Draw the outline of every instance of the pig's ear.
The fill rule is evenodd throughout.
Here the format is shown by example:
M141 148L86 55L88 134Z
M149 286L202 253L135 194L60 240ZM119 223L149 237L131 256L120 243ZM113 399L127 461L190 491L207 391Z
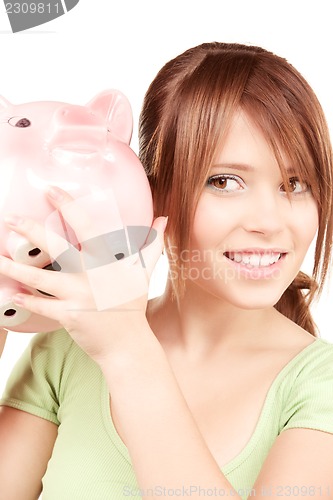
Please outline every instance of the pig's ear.
M12 104L8 102L10 101L8 101L2 96L0 96L0 109L3 109L8 107Z
M100 93L93 98L86 106L95 114L102 117L106 121L109 132L122 142L129 144L131 139L133 124L132 111L128 100L122 93L117 90L107 90Z

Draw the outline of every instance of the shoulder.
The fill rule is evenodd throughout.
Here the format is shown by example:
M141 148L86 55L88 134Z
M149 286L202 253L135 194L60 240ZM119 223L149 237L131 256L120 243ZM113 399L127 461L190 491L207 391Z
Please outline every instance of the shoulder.
M289 395L285 404L282 424L283 430L290 428L307 428L320 430L333 433L333 344L322 339L318 338L305 348L297 355L289 366L288 389Z
M301 351L298 357L299 366L298 369L300 369L299 377L307 378L311 375L316 375L316 379L321 379L329 381L333 379L333 344L330 342L321 338L317 338ZM311 376L309 380L314 380ZM333 390L333 383L332 388Z
M35 334L29 345L18 360L8 378L2 400L3 405L14 407L58 423L57 416L60 402L64 400L65 395L75 393L80 385L96 380L96 375L97 366L75 343L64 328L53 332Z
M281 375L284 375L282 379L286 378L289 385L290 391L293 387L300 386L303 388L313 386L319 385L323 386L327 383L332 390L333 395L333 343L321 338L312 338L309 342L302 342L295 344L299 347L296 353L290 360L282 371Z
M74 342L68 333L65 329L60 329L55 331L44 333L38 333L33 336L27 347L16 363L9 379L18 378L22 378L27 379L39 377L60 376L56 374L63 373L64 365L75 363L75 359L83 352Z
M311 351L317 351L318 355L328 357L332 356L333 344L319 337L314 336L291 320L275 310L272 319L271 328L266 337L268 349L280 354L287 362L297 357L301 354L300 358L304 356L312 358ZM315 356L313 361L315 364Z
M35 334L32 338L30 345L32 349L36 349L40 348L69 347L73 342L73 341L68 333L65 329L62 328L57 330L49 332L43 332Z
M29 364L35 367L42 367L46 364L49 368L53 367L60 362L61 364L61 359L68 356L72 349L73 341L65 329L60 329L55 331L44 333L38 333L33 336L22 356L22 363Z
M74 373L78 373L87 369L93 362L89 357L75 342L64 328L55 331L44 333L39 333L34 336L26 352L23 356L26 359L21 361L24 366L30 365L35 372L47 374L52 377L59 377L63 380Z

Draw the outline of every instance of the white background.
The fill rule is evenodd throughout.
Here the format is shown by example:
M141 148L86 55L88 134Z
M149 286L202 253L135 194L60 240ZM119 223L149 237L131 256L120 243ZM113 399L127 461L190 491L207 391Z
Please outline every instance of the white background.
M126 94L132 104L135 123L132 146L137 153L137 121L144 93L156 73L165 62L191 46L210 41L240 42L260 45L285 57L302 72L316 92L324 108L331 131L333 126L333 102L332 95L333 83L332 60L333 36L330 0L214 0L80 0L79 4L67 14L49 23L21 33L12 34L2 1L0 7L0 52L1 60L0 93L13 103L38 100L56 100L81 104L88 102L95 94L106 88L118 88ZM11 334L0 363L0 391L13 363L32 335ZM333 331L329 317L332 300L332 291L326 290L319 305L314 308L314 314L323 338L333 341ZM157 270L152 287L152 294L158 293L163 285L165 267L162 263ZM303 270L310 271L311 259L307 259Z

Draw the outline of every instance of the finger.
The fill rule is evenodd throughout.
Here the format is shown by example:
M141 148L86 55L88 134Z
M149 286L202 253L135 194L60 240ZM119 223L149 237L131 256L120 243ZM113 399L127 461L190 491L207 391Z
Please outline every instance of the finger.
M34 244L48 255L49 255L51 259L56 259L58 256L71 249L75 252L75 249L66 238L60 236L55 232L50 230L46 225L44 226L30 219L8 214L3 218L7 226L17 233L25 237L29 241Z
M0 273L6 276L37 290L42 290L48 294L61 298L70 284L69 274L65 273L60 273L39 268L15 262L8 258L0 255Z
M95 192L85 195L80 196L74 199L67 193L59 188L52 187L49 190L47 194L52 203L62 214L64 219L67 223L75 232L77 239L81 243L123 228L123 222L119 210L117 201L111 188L105 190L101 189Z
M63 318L64 305L63 301L52 298L44 298L27 294L20 293L13 296L13 301L16 305L21 307L35 314L47 317L60 323Z

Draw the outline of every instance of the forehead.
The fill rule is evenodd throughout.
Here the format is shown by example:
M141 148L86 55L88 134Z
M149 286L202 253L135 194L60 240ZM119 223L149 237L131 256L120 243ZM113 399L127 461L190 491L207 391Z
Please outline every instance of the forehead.
M280 169L280 166L272 147L261 130L247 114L242 111L237 111L232 118L230 124L218 151L215 159L214 164L237 165L239 170L246 170L250 171L259 168L275 168ZM279 150L279 154L286 170L291 170L286 154L283 151Z

